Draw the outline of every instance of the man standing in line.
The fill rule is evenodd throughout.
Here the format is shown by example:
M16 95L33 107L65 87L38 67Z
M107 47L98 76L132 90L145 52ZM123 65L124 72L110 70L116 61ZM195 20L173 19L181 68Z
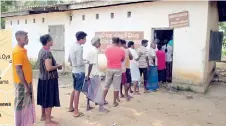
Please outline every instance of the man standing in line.
M131 100L129 99L133 97L129 96L129 92L128 94L130 88L131 82L132 84L130 69L130 60L132 60L132 56L129 50L130 49L126 49L126 41L124 40L120 40L120 44L121 48L125 53L125 59L123 63L122 64L122 79L120 91L121 97L125 97L124 96L122 92L122 89L124 85L125 94L127 101Z
M149 51L148 55L149 59L149 64L150 66L148 72L148 90L156 91L159 87L158 82L158 74L157 63L156 50L155 52L156 46L157 45L153 42L152 42L150 47L148 51Z
M85 44L86 40L86 38L87 34L85 32L81 31L80 31L78 32L77 32L75 36L76 36L77 42L74 43L69 52L69 58L72 66L72 70L73 84L74 89L71 94L70 103L69 111L72 112L74 111L74 117L77 117L84 116L84 114L80 112L79 112L78 108L79 102L80 93L82 90L83 85L85 77L85 62L83 59L83 48L81 45ZM73 99L74 101L74 109L73 106Z
M138 48L137 53L138 51L138 55L140 55L139 62L138 60L139 65L139 69L141 77L143 74L144 84L144 93L148 93L147 87L148 73L147 73L149 65L148 54L148 49L146 48L148 44L148 40L142 40L141 43L142 44L140 48Z
M118 102L116 101L119 95L121 80L121 65L125 58L125 52L119 47L119 43L120 39L117 37L113 37L112 40L112 45L107 48L105 52L105 53L107 60L107 65L106 80L104 92L104 103L107 104L109 103L106 100L106 96L111 85L112 83L114 88L114 93L113 106L116 107L118 106Z
M103 91L101 85L101 80L99 74L100 72L98 66L98 54L99 52L98 47L99 49L101 45L100 40L100 38L96 37L94 37L91 41L92 47L89 53L88 52L87 60L89 64L88 70L87 79L90 79L91 83L91 85L87 88L89 88L87 96L87 110L93 109L90 106L90 100L98 104L99 104L99 111L102 112L108 112L108 110L103 107L104 103L103 95Z
M18 43L14 49L13 50L12 58L13 62L12 64L13 68L13 77L15 85L15 90L16 94L15 99L15 125L18 126L30 126L35 123L35 113L33 92L32 79L32 68L27 56L27 50L23 47L28 44L28 33L24 31L17 31L15 35L16 39Z

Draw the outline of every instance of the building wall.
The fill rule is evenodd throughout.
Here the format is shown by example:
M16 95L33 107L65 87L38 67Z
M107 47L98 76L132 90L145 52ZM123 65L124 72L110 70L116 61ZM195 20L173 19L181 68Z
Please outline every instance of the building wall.
M67 61L68 54L68 50L75 40L75 33L80 30L85 31L88 35L87 42L84 46L84 57L85 57L91 45L90 42L91 38L95 35L95 32L102 31L144 31L144 38L151 41L152 33L151 29L156 28L169 27L168 14L175 13L183 11L189 11L189 27L178 28L174 29L174 51L173 72L173 76L174 82L179 83L186 83L198 85L203 84L205 63L206 59L205 52L207 39L206 35L207 31L208 3L209 2L203 1L201 2L154 2L134 4L114 6L110 7L97 8L80 10L76 10L69 12L63 12L33 15L7 18L7 28L13 28L14 34L18 29L23 29L29 32L30 43L28 46L29 56L36 58L39 49L41 48L41 44L38 42L38 38L40 35L48 32L48 25L59 24L65 24L65 61ZM16 24L18 19L22 21L29 18L29 24L25 25L23 22L19 25ZM32 18L36 17L37 23L35 24L31 23ZM131 11L132 14L130 18L127 18L127 11ZM70 23L69 18L70 14L73 16L73 20ZM41 23L42 17L45 17L46 23ZM114 19L109 18L111 13L114 13ZM99 14L99 18L97 21L95 18L96 14ZM10 23L11 19L13 21L13 25L11 27ZM82 15L85 15L85 20L82 20Z
M209 61L209 53L210 37L210 33L211 29L213 31L218 31L218 18L219 20L218 15L217 2L209 2L208 11L208 17L207 34L206 49L205 53L206 51L205 57L206 55L205 68L206 68L204 74L205 72L204 81L205 87L206 85L207 87L212 79L212 75L213 77L215 65L216 63L212 61Z

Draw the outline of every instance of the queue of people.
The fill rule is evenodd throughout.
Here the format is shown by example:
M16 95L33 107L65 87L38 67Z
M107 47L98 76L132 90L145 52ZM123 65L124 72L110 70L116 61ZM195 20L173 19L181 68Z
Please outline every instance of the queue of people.
M99 105L99 112L110 112L104 106L108 104L106 97L108 93L110 86L113 85L113 107L118 107L121 98L125 98L129 102L133 97L129 94L140 95L140 88L141 78L143 78L144 88L144 93L148 93L151 91L157 91L159 87L159 83L172 82L172 41L167 44L166 51L162 50L162 45L158 44L156 49L156 43L152 41L150 48L147 48L148 44L148 40L142 40L141 45L137 50L133 41L126 42L126 41L117 37L112 37L112 43L106 48L105 53L107 60L107 65L106 78L103 86L101 83L101 79L99 75L100 71L98 65L98 57L99 49L101 46L101 39L95 36L91 41L92 47L88 53L87 58L83 59L83 49L82 45L86 43L86 38L87 34L81 30L75 34L76 41L70 48L68 61L69 61L72 67L73 89L71 93L68 112L72 112L75 118L83 116L85 114L79 111L79 101L81 92L85 93L87 98L87 111L92 109L90 102L91 101L98 105ZM27 56L27 52L24 46L28 44L28 33L24 31L17 31L15 36L18 43L13 52L13 72L16 91L15 104L16 112L15 116L16 122L16 126L31 126L35 121L34 100L32 78L32 70ZM51 112L53 107L60 107L58 80L58 70L62 69L63 64L58 64L51 53L51 46L53 46L53 39L48 33L40 37L40 41L43 47L40 50L38 55L39 71L37 94L37 104L41 106L41 121L45 121L45 125L58 125L59 123L52 120ZM85 75L85 64L88 64L88 73ZM132 84L134 88L132 92Z

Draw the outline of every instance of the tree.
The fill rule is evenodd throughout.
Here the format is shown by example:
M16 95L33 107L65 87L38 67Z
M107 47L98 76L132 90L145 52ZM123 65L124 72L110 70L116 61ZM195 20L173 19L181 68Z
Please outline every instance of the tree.
M10 10L14 10L19 8L30 7L28 6L44 5L49 5L61 3L67 2L64 0L41 0L43 1L39 0L31 0L29 1L25 0L21 0L17 1L19 0L15 1L17 0L12 1L4 0L0 0L1 8L1 13L4 12L6 12ZM1 18L1 25L0 30L1 28L4 29L5 27L5 19L3 18Z
M224 22L220 22L219 25L219 30L223 32L223 47L226 48L226 23Z
M10 10L14 5L15 7L16 1L4 1L0 0L1 8L1 13L4 12L8 12L6 11ZM3 18L1 18L1 27L0 28L3 29L5 28L5 19Z

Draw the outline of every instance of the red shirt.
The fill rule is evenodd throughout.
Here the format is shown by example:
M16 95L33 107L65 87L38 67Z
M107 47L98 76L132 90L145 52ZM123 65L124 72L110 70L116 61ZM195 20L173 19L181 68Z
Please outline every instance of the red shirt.
M114 69L121 69L121 65L123 60L124 60L125 56L125 51L120 48L121 47L115 46L110 46L105 50L105 54L107 59L107 68Z
M157 53L156 54L158 61L157 59L158 66L158 70L164 70L166 67L166 56L164 51L160 50L159 50L155 52Z

